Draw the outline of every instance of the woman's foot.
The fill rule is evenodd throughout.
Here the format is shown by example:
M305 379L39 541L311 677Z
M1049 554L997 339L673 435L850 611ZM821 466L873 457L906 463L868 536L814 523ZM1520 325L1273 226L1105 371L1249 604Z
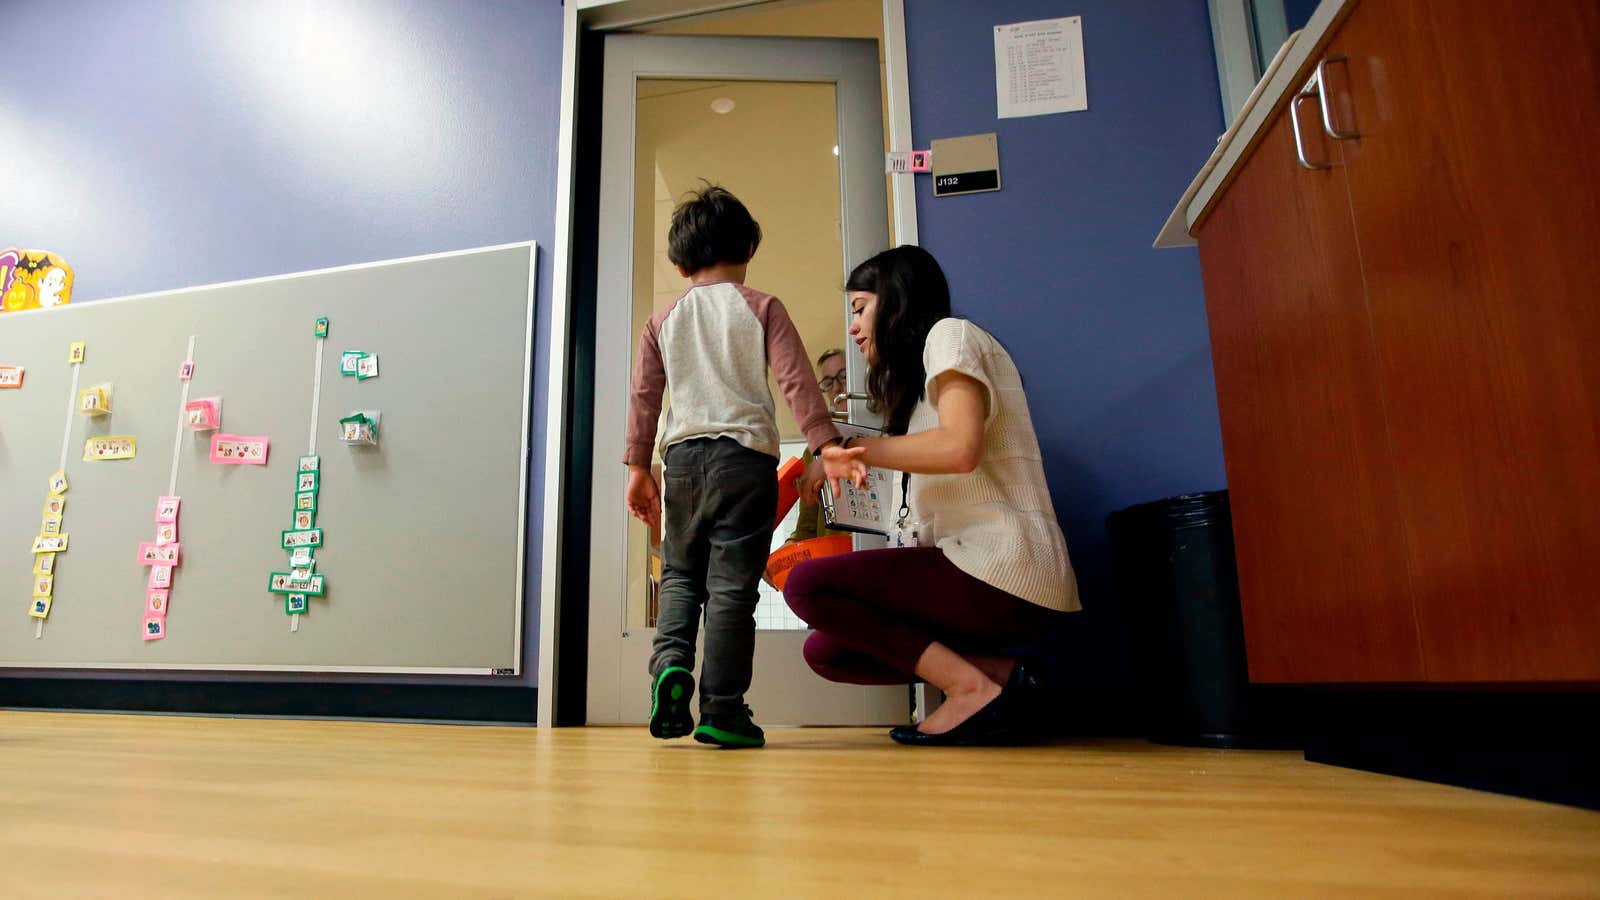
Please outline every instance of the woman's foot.
M925 734L943 734L963 723L999 697L1002 690L1001 685L986 678L976 679L967 689L957 693L947 693L944 703L917 726L917 730Z
M945 695L945 702L918 727L902 726L891 730L890 737L898 743L925 746L977 745L1009 742L1009 727L1006 714L1010 705L1002 683L1008 681L1014 669L1014 660L995 658L983 661L995 663L996 675L1003 669L1006 677L1000 680L993 679L984 668L940 643L932 641L918 658L914 673L928 682L941 688Z
M902 726L892 729L889 734L892 740L903 745L932 747L947 746L1001 746L1019 743L1009 720L1009 698L1003 688L995 697L972 713L943 731L935 733L925 732L914 726ZM963 705L982 696L987 691L976 694L961 694L959 703ZM934 716L929 716L929 722L933 722Z

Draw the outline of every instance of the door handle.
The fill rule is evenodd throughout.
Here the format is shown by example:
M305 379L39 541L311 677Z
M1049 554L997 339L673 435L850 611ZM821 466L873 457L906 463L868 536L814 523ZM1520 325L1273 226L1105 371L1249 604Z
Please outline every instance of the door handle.
M1352 139L1360 137L1359 131L1342 131L1334 124L1325 81L1325 70L1330 62L1348 62L1346 56L1336 56L1321 60L1316 67L1314 78L1324 131L1331 138L1338 140Z
M1303 90L1292 98L1289 105L1292 129L1298 161L1303 168L1310 170L1330 169L1334 167L1329 163L1313 163L1307 158L1303 141L1302 132L1298 117L1298 107L1303 101L1316 96L1311 90L1309 84Z
M844 392L833 396L831 403L835 404L842 400L849 401L869 401L873 398L868 394L857 392ZM849 412L831 411L831 418L837 423L849 423Z

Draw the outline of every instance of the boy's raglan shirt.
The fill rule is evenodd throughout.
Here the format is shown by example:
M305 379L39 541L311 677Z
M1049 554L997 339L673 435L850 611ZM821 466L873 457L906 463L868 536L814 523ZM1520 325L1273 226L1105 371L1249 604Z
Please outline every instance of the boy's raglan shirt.
M659 447L663 453L671 446L690 439L728 437L750 449L778 458L779 438L766 374L769 365L812 450L840 437L814 378L805 346L785 308L776 297L729 281L696 286L650 319L643 332L633 373L624 462L629 465L649 465L665 388L673 399Z

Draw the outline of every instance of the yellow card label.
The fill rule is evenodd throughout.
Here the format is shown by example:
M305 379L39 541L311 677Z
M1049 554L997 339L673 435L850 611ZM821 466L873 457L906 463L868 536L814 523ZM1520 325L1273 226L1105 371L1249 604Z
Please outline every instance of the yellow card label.
M37 536L31 549L34 554L51 554L65 552L68 548L69 536L66 532L52 536Z

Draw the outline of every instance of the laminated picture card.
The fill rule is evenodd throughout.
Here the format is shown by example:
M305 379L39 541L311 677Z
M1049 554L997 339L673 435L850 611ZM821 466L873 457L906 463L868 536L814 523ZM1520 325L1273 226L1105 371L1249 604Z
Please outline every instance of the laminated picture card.
M381 413L374 411L357 411L339 420L340 430L340 439L342 443L376 446L379 442L379 432Z
M186 423L190 429L197 431L211 431L219 428L222 420L221 413L222 401L220 397L212 397L193 400L186 403L184 407Z

